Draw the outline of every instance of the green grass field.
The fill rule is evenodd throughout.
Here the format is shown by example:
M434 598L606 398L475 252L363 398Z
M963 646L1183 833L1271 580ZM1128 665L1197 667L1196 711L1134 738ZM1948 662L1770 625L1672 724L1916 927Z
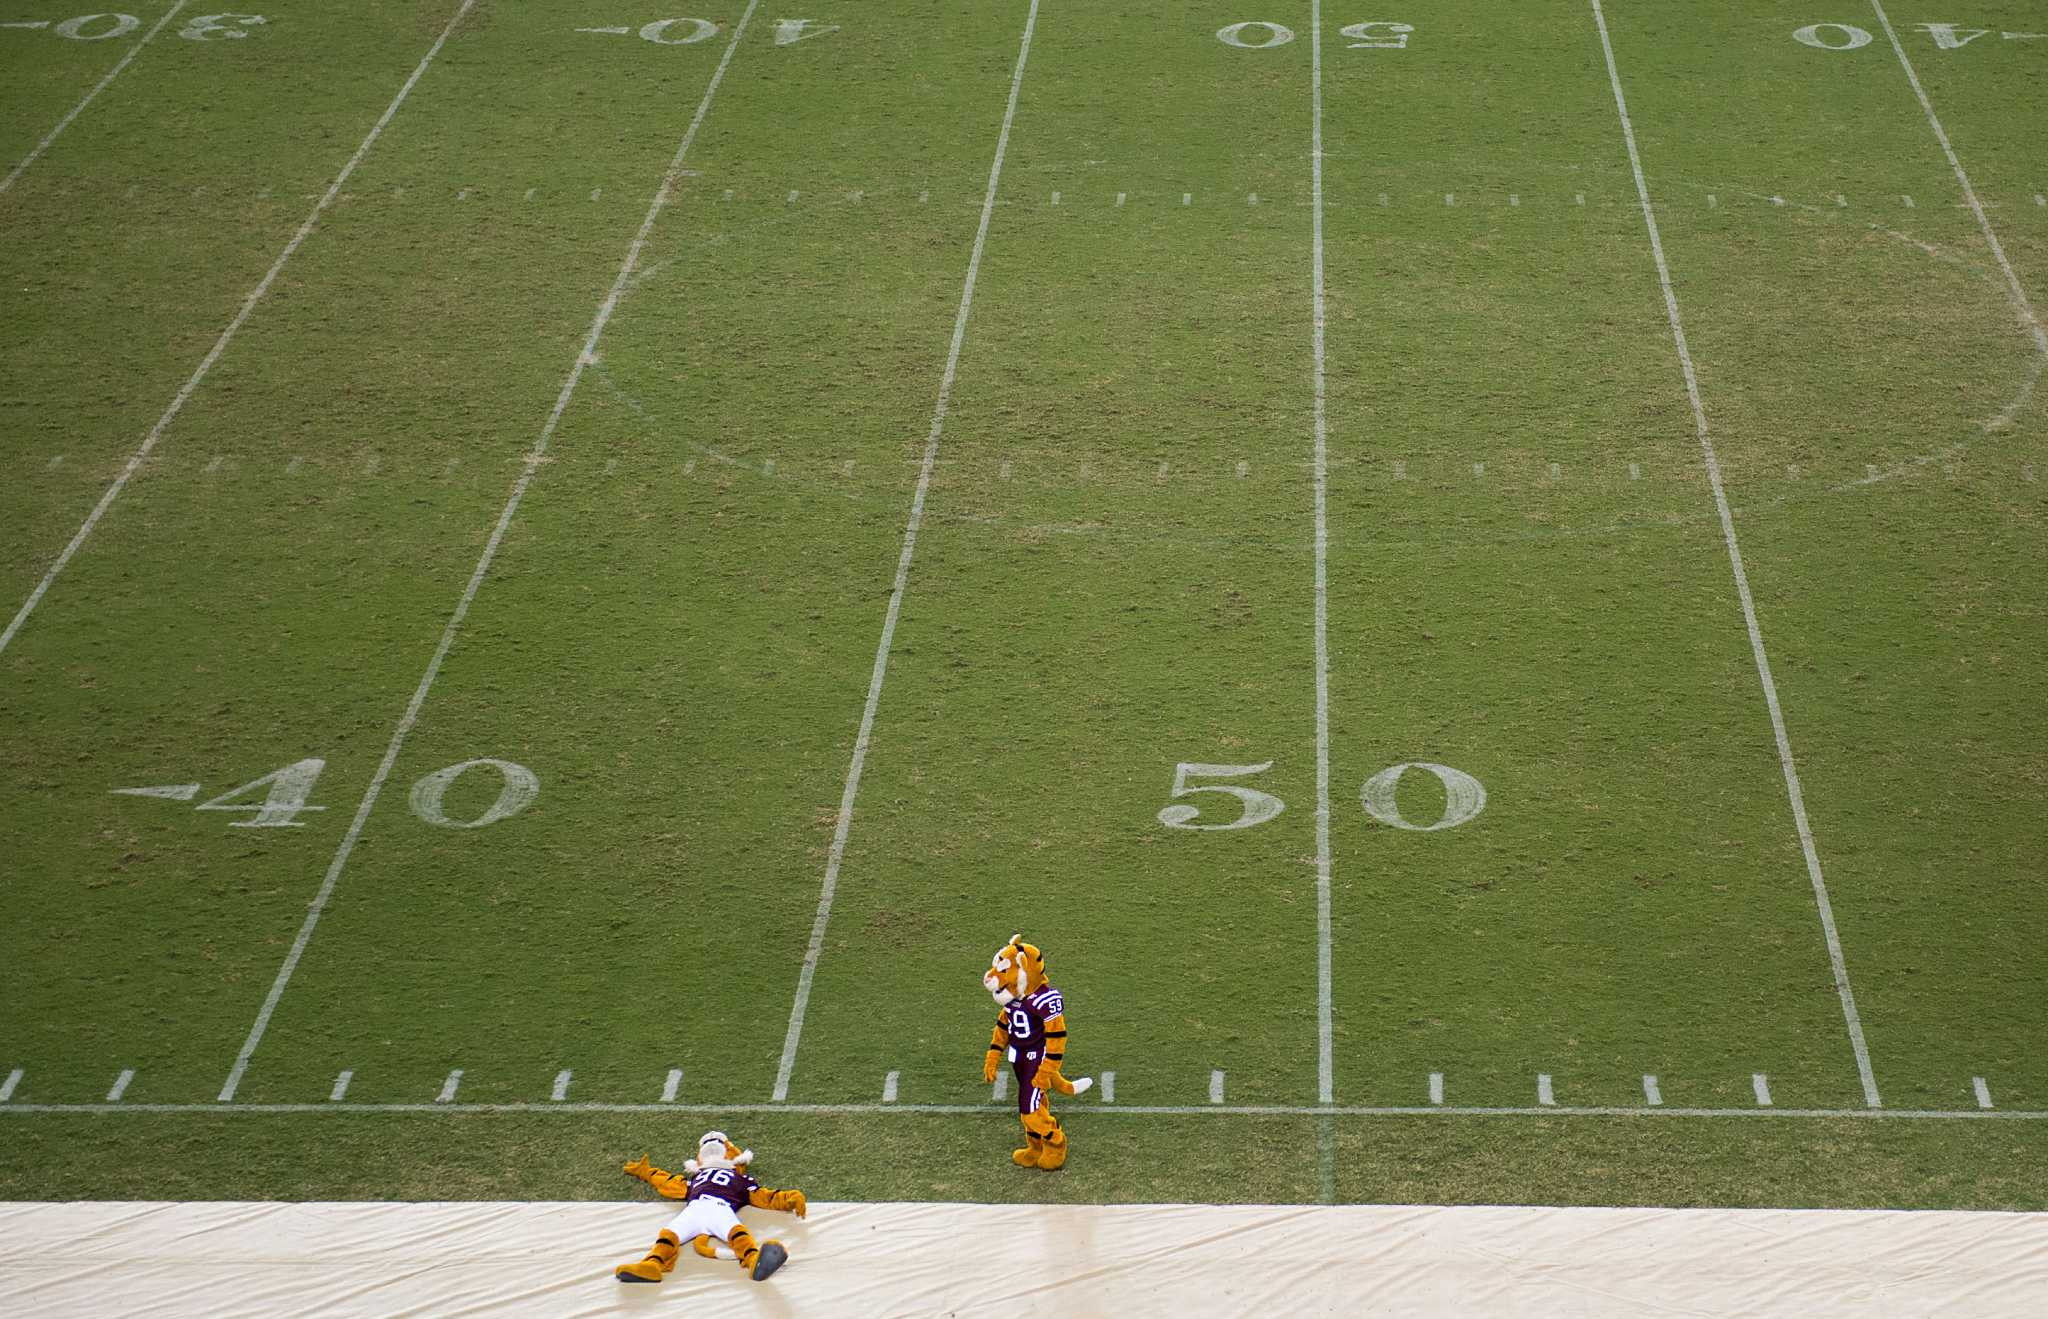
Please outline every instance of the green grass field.
M2048 529L2048 344L2029 298L2048 297L2048 18L2021 0L1814 6L1775 0L1354 6L837 0L794 14L726 0L674 15L607 0L267 0L260 23L150 10L76 25L59 0L11 0L0 16L0 614L0 1136L5 1198L586 1198L632 1194L618 1162L722 1124L815 1198L2048 1207L2048 753ZM987 957L1016 930L1042 944L1070 1005L1070 1074L1115 1073L1113 1092L1064 1102L1076 1153L1058 1177L1010 1167L1014 1114L981 1083Z

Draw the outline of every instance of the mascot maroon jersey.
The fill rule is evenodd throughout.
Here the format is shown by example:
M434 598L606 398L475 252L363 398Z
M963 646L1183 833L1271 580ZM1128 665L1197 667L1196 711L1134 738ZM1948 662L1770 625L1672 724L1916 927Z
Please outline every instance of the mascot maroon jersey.
M761 1187L759 1182L742 1171L712 1168L699 1170L689 1180L686 1202L705 1197L723 1200L736 1211L749 1207L751 1193Z
M1063 996L1058 989L1048 984L1037 991L1014 1001L1002 1009L999 1019L1008 1039L1008 1056L1021 1082L1028 1087L1045 1052L1047 1040L1047 1020L1064 1013Z

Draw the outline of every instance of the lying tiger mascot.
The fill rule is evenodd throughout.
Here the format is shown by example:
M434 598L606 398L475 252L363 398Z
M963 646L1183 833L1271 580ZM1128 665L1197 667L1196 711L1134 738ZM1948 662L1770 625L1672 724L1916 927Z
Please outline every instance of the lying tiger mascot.
M683 1240L690 1240L696 1253L706 1258L717 1258L716 1240L729 1246L743 1270L758 1282L766 1279L786 1262L789 1254L781 1242L771 1239L757 1245L750 1231L738 1218L738 1209L748 1206L795 1213L799 1219L807 1216L807 1201L801 1190L768 1190L746 1172L754 1152L734 1146L723 1132L713 1130L701 1136L696 1157L686 1161L681 1176L653 1166L649 1155L624 1165L624 1172L653 1186L664 1198L684 1201L683 1209L660 1233L652 1250L641 1260L621 1266L614 1273L620 1283L658 1283L675 1268Z
M984 1080L992 1085L1006 1057L1018 1082L1018 1109L1026 1134L1026 1146L1013 1152L1013 1162L1022 1167L1055 1170L1065 1165L1069 1151L1068 1135L1051 1113L1049 1090L1066 1095L1082 1094L1094 1085L1091 1077L1070 1081L1061 1074L1067 1039L1063 995L1049 984L1042 951L1016 935L995 955L982 983L1000 1007L985 1061Z

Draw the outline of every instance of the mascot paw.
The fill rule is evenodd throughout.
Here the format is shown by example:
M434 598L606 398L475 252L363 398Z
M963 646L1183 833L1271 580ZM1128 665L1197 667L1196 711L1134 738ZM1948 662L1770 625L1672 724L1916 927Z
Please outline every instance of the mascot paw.
M1014 1150L1012 1156L1013 1162L1020 1167L1034 1168L1039 1166L1039 1154L1037 1150L1029 1147Z

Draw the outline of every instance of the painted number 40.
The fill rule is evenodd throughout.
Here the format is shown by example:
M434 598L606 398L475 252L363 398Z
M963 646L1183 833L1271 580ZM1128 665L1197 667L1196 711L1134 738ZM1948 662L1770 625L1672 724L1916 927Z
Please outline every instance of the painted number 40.
M424 776L413 785L408 800L413 811L423 822L443 828L476 829L500 821L521 811L537 797L540 785L536 775L525 766L499 759L483 758L460 762ZM328 809L307 802L327 762L321 758L306 758L241 785L195 806L194 810L247 813L251 818L230 822L230 828L302 828L301 813ZM500 779L500 791L489 807L472 819L453 819L445 808L445 797L452 784L472 771L496 772ZM188 801L199 795L199 783L113 790L116 794Z
M1399 829L1427 832L1451 828L1475 818L1484 808L1487 794L1478 780L1460 770L1430 762L1406 762L1378 772L1360 788L1361 806L1372 819ZM1170 805L1157 812L1160 823L1170 828L1204 831L1245 829L1272 819L1286 809L1283 801L1272 794L1237 783L1193 782L1189 779L1234 779L1260 774L1271 768L1271 761L1250 765L1229 765L1187 762L1177 763L1171 795L1178 799L1206 792L1236 798L1241 804L1237 817L1200 822L1203 808L1185 803ZM1410 770L1424 771L1438 778L1446 795L1443 813L1433 824L1414 823L1401 815L1395 796L1401 778Z

